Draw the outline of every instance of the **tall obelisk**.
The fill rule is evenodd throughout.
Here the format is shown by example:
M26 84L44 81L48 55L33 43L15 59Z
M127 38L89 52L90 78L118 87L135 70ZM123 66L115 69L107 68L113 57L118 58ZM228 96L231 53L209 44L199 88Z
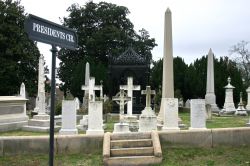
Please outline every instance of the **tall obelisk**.
M165 17L164 34L164 47L163 66L162 93L161 106L160 111L157 118L158 118L158 122L159 120L162 124L163 118L163 111L164 113L163 106L163 99L166 98L174 98L174 87L173 68L173 57L172 38L172 25L171 12L169 8L168 7L165 13Z
M207 81L206 88L205 103L206 105L209 104L211 108L211 111L214 112L219 112L219 110L216 104L216 98L214 88L214 64L213 53L210 47L207 58Z

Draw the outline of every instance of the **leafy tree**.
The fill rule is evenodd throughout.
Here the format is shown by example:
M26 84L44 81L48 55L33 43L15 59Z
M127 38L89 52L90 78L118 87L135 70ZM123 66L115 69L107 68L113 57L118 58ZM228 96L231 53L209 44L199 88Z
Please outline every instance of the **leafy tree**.
M59 59L61 60L59 73L59 77L64 83L61 87L65 92L68 88L74 96L82 97L81 86L84 82L84 74L85 68L83 67L86 62L89 62L91 70L90 72L92 76L96 77L96 82L98 85L100 80L103 80L105 86L107 83L107 70L109 57L120 55L126 48L132 44L135 51L145 58L147 57L149 64L152 58L151 50L156 46L154 39L150 37L148 32L144 29L140 30L138 35L134 30L134 26L127 17L129 10L125 7L105 2L95 3L91 1L82 6L75 4L72 5L68 8L69 16L63 19L63 24L68 27L76 30L79 40L78 42L79 48L74 51L63 49L59 52ZM103 90L107 92L107 89Z
M18 93L21 83L24 82L29 95L32 96L36 94L37 88L37 74L39 51L35 44L30 40L24 31L24 23L25 17L24 10L23 6L21 6L19 1L5 0L7 1L0 1L0 63L1 68L0 73L0 95L13 95Z
M243 41L242 41L231 47L230 52L233 57L234 61L236 62L238 66L241 70L242 74L247 85L250 86L250 53L248 49L248 46L249 42Z

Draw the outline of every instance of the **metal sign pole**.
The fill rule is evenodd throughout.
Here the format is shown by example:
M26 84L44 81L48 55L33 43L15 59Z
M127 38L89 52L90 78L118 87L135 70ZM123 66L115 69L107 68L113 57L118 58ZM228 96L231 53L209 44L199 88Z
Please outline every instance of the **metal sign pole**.
M52 45L52 50L51 48L52 56L52 64L51 85L51 102L50 119L50 143L49 160L49 166L53 166L54 156L54 118L55 102L55 76L56 60L56 55L58 51L55 45Z

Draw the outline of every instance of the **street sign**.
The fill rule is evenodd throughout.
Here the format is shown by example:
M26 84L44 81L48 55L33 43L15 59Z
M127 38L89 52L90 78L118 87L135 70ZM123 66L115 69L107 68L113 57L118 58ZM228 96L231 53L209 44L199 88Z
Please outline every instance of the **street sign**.
M44 43L51 44L52 46L51 53L52 51L52 61L51 88L51 100L50 121L50 141L49 162L49 166L53 166L54 162L54 121L55 99L55 75L56 59L56 55L58 51L56 47L57 46L64 48L72 49L76 49L77 45L77 35L75 31L71 29L62 26L39 17L29 14L28 18L25 20L24 27L26 32L31 40L33 40Z
M53 45L65 48L71 49L75 49L77 46L77 36L75 31L71 29L67 28L63 26L44 19L31 14L30 13L28 17L25 21L25 31L27 32L30 39L33 40Z

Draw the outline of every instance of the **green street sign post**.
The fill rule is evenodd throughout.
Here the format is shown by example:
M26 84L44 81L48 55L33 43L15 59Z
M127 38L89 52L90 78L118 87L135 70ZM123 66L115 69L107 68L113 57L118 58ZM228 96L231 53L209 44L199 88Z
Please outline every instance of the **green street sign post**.
M28 18L25 21L25 25L24 23L25 30L31 40L53 45L51 50L52 54L52 66L51 71L52 69L51 78L51 100L50 121L50 141L49 162L49 166L53 166L54 156L54 121L55 99L55 73L56 59L56 55L58 51L56 47L58 46L64 48L72 49L72 50L76 49L78 40L76 32L73 30L60 25L49 21L39 17L29 14Z

